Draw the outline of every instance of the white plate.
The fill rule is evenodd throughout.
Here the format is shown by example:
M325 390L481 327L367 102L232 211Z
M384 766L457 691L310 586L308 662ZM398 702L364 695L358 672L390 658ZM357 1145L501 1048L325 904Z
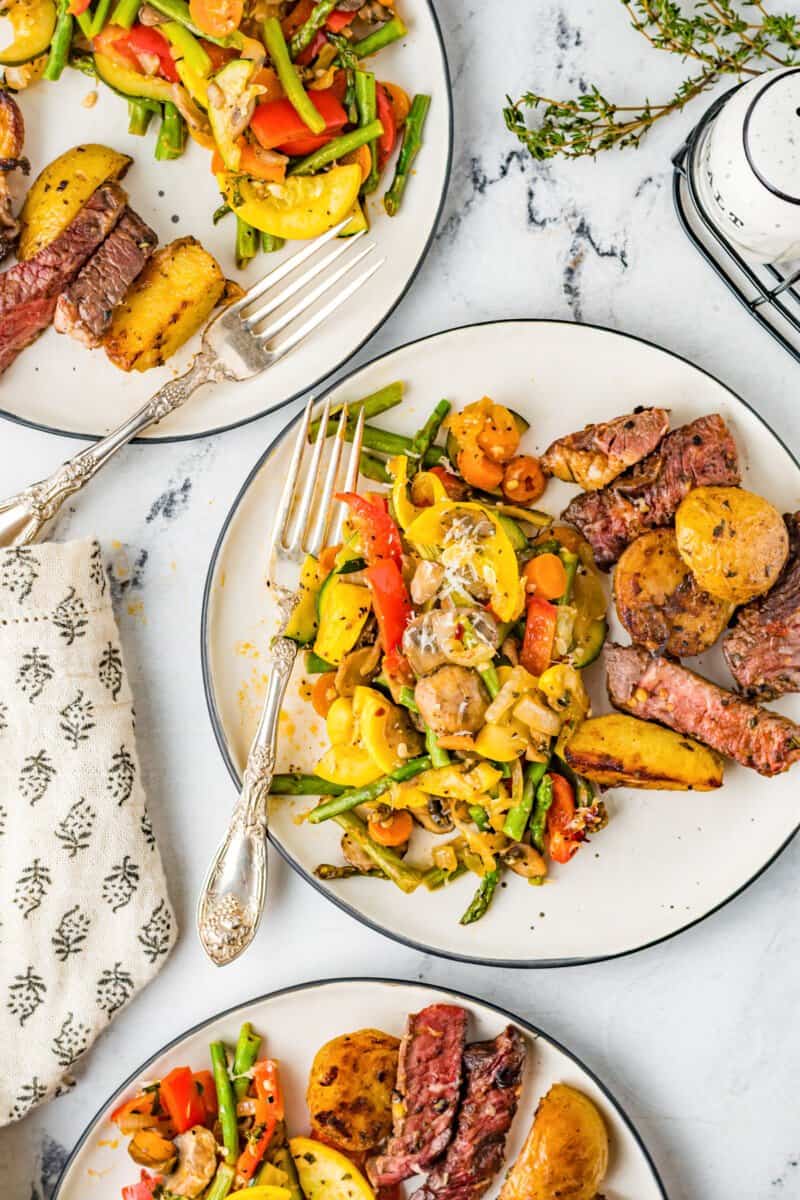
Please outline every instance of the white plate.
M379 930L425 950L465 960L527 966L603 959L644 947L682 930L722 905L758 875L794 834L798 821L797 794L800 771L768 780L730 763L722 790L709 793L650 792L616 789L606 795L611 824L564 867L555 867L546 886L535 889L511 874L483 920L463 928L458 922L476 882L468 876L433 894L422 889L408 898L386 883L366 878L323 884L312 877L317 863L341 861L338 827L297 825L293 818L309 801L273 800L270 823L272 839L290 863L340 906ZM717 410L729 422L739 447L745 485L767 497L783 511L800 509L800 468L780 441L744 402L713 378L679 358L643 341L602 329L560 322L508 321L450 331L400 349L359 370L336 389L334 399L357 398L395 379L407 381L407 401L387 416L386 425L409 434L443 395L459 407L485 394L523 413L532 424L523 446L540 453L554 437L646 404L670 407L673 426ZM204 666L209 706L220 746L235 779L244 763L260 705L273 617L264 583L265 539L290 446L284 433L255 468L226 521L208 575L203 632ZM281 764L312 768L324 727L291 684L280 750ZM608 711L601 661L585 672L597 711ZM694 665L728 687L732 683L717 649ZM558 514L575 490L553 480L541 506ZM800 697L792 696L774 707L800 720ZM628 642L627 635L612 623L612 637Z
M382 78L396 80L411 94L422 91L433 95L422 146L398 217L388 219L382 207L383 186L370 202L374 259L385 257L385 265L335 318L264 376L243 384L224 384L202 390L184 407L142 437L152 441L197 437L241 424L275 409L319 383L343 364L384 322L412 282L435 230L449 175L452 146L451 94L445 51L431 0L405 0L402 10L410 34L379 54L374 63ZM172 163L154 160L155 131L142 138L128 135L126 101L99 84L97 104L88 110L80 103L92 89L92 80L69 69L55 85L43 81L19 97L26 124L25 150L35 175L50 160L78 142L103 142L131 155L135 162L123 181L133 206L157 232L161 243L192 233L217 257L227 275L248 286L301 244L291 242L280 254L258 255L245 272L237 271L234 260L235 225L230 214L215 227L210 220L221 199L209 166L209 152L191 142L182 158ZM102 350L91 351L51 329L21 354L0 380L0 414L49 431L78 436L100 436L121 421L185 364L198 338L161 368L127 374L112 366Z
M127 1156L125 1139L111 1138L108 1117L124 1095L133 1095L143 1084L163 1075L176 1066L189 1064L197 1070L208 1065L208 1044L217 1038L234 1045L241 1022L248 1021L265 1037L264 1051L280 1060L287 1105L287 1121L290 1134L305 1134L309 1128L304 1096L309 1069L317 1049L335 1035L371 1026L401 1037L407 1014L434 1002L449 1001L463 1005L470 1012L469 1041L494 1038L510 1020L526 1034L529 1051L519 1108L508 1140L506 1162L512 1163L529 1129L539 1099L556 1082L568 1083L588 1095L601 1109L610 1137L610 1166L602 1192L607 1200L666 1200L663 1187L636 1130L613 1097L578 1059L535 1027L505 1011L462 994L410 983L367 979L352 979L308 984L276 992L209 1019L153 1056L110 1097L82 1135L55 1190L53 1200L84 1200L95 1193L91 1185L101 1179L104 1199L119 1197L121 1187L138 1179L139 1168ZM487 1194L489 1200L497 1194L503 1171Z

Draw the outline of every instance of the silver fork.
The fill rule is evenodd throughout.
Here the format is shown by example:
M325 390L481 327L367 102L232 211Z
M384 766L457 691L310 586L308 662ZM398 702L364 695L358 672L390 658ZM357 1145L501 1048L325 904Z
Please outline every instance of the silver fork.
M285 636L286 625L296 604L300 567L305 554L317 555L324 545L338 540L343 514L342 504L332 499L336 490L352 491L357 484L364 419L363 408L359 414L341 486L337 489L347 428L348 410L343 406L323 474L323 458L330 415L330 399L322 409L318 434L309 455L305 453L314 403L310 400L302 418L274 526L268 562L268 577L279 609L279 629L271 645L271 660L264 704L243 775L241 795L205 879L197 908L197 928L204 950L218 967L235 960L252 941L262 914L266 890L268 797L275 768L279 714L298 651L297 643Z
M361 246L356 254L347 253L362 236L362 232L340 242L328 250L322 258L315 257L348 224L346 219L287 259L254 285L243 297L217 314L204 331L201 347L184 374L166 383L137 412L97 443L66 461L52 474L0 503L0 547L25 545L38 539L68 497L82 488L133 437L182 406L201 387L218 381L244 381L272 367L317 329L381 267L385 259L375 263L343 284L344 279L374 248L373 242ZM307 312L307 317L275 345L273 340ZM271 291L311 259L309 266L277 291ZM313 306L342 282L342 286L317 310ZM330 270L342 256L343 260L334 270Z

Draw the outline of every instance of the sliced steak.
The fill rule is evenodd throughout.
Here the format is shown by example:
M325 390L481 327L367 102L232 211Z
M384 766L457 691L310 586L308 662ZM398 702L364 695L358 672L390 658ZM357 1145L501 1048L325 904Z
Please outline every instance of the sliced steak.
M506 1138L517 1108L526 1053L525 1043L518 1030L509 1025L495 1040L469 1045L464 1054L465 1088L454 1137L444 1159L433 1170L425 1183L414 1194L411 1200L476 1200L485 1193L503 1163Z
M736 625L728 634L723 644L724 655L733 676L740 688L749 696L770 699L787 693L800 691L800 512L785 517L790 540L790 553L781 575L770 592L738 610Z
M557 440L546 450L540 461L544 469L550 474L566 482L572 482L588 491L597 490L609 484L622 473L642 460L654 450L669 430L669 412L662 408L639 408L632 413L623 415L608 422L587 425L584 429Z
M712 414L700 418L667 434L656 450L606 488L576 497L563 513L564 518L577 527L592 547L597 564L606 569L615 563L626 546L646 530L670 524L682 499L695 487L707 485L737 485L740 481L737 450L731 434L720 415Z
M434 1004L409 1017L399 1053L398 1070L393 1106L395 1114L393 1132L384 1154L369 1161L367 1167L370 1180L375 1188L392 1186L424 1170L443 1154L451 1140L461 1086L463 1053L468 1015L462 1007L444 1004Z
M800 726L788 719L741 698L669 659L652 657L643 648L612 645L606 648L605 656L609 697L615 706L640 718L654 720L679 732L698 739L719 752L765 776L782 773L800 758Z
M45 330L52 320L58 296L111 231L125 210L126 198L124 191L115 183L107 183L97 189L74 219L56 239L30 259L16 264L0 276L0 374L6 369L20 352Z
M157 234L134 212L127 207L117 225L83 267L75 279L58 298L54 321L56 331L70 335L90 347L98 347L111 321L114 309L125 297L130 286L140 273L157 244Z

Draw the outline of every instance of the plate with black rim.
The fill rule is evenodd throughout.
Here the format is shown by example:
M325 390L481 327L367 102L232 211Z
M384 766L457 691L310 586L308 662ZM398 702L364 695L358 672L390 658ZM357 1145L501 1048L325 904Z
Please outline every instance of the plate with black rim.
M714 792L653 792L616 788L605 794L610 823L566 865L554 866L544 887L531 888L525 880L509 874L483 919L465 927L458 922L475 887L474 877L460 879L433 893L421 888L407 897L382 880L362 877L323 882L313 875L317 864L340 862L339 830L330 822L312 826L297 820L310 801L273 797L270 804L270 838L291 865L335 903L372 927L422 950L466 961L517 966L565 965L620 956L668 938L712 913L755 879L797 831L796 778L788 773L768 780L729 762L722 789ZM730 426L739 449L744 484L786 512L800 509L800 465L751 407L717 380L681 358L647 342L602 328L556 321L503 321L451 330L401 348L368 364L340 383L332 394L334 401L354 400L398 379L405 382L404 404L379 420L389 428L411 434L443 395L459 408L485 394L521 413L531 423L521 449L540 453L555 437L647 404L668 407L673 427L704 414L719 412ZM257 463L226 519L209 568L203 614L202 641L204 677L211 720L226 764L237 785L261 706L274 616L266 585L265 535L291 451L291 425ZM324 726L300 695L301 667L288 694L279 740L279 769L310 769L325 747ZM718 646L687 665L727 687L733 685ZM601 659L584 672L596 713L609 711ZM538 506L557 515L576 489L552 480ZM800 719L800 696L785 697L773 707L796 720ZM611 611L611 639L629 641Z
M385 258L384 265L347 305L267 374L241 384L225 383L199 391L188 404L142 435L144 441L172 441L203 436L243 424L278 408L328 378L372 336L392 312L412 282L430 245L444 201L452 157L452 102L445 44L431 0L406 0L401 9L409 34L377 55L373 65L381 78L399 82L409 93L428 92L432 98L421 148L398 215L390 219L382 209L383 184L369 201L370 239L376 245L369 261ZM304 243L291 243L275 254L259 254L244 271L237 270L234 259L235 229L231 215L214 225L211 218L221 199L209 165L209 152L191 142L182 158L170 163L153 159L154 134L143 138L128 134L125 100L101 85L93 108L82 105L93 83L78 71L66 71L57 85L43 81L19 95L26 126L25 150L34 174L78 141L107 143L134 158L123 183L133 206L156 231L161 244L191 233L218 259L226 275L247 288ZM199 341L199 334L164 366L143 373L118 371L100 349L92 351L51 329L22 353L0 379L0 415L50 433L85 438L100 437L136 410L158 388L186 366Z
M463 1006L468 1011L468 1041L494 1038L510 1022L521 1031L528 1047L519 1107L506 1145L505 1166L512 1164L530 1127L539 1100L553 1084L563 1083L579 1090L599 1108L609 1137L609 1166L602 1191L607 1200L635 1197L639 1200L667 1200L658 1172L632 1122L602 1082L574 1055L534 1025L498 1007L457 992L404 981L357 978L308 983L278 991L215 1015L156 1052L105 1101L82 1135L68 1161L55 1190L53 1200L85 1200L87 1185L102 1177L104 1196L119 1196L121 1187L138 1179L139 1169L126 1154L125 1139L109 1136L109 1115L122 1100L180 1064L198 1070L208 1067L208 1044L217 1039L233 1045L241 1024L247 1020L264 1039L263 1052L279 1060L287 1108L287 1125L290 1136L305 1134L308 1128L305 1094L309 1069L317 1049L334 1036L364 1028L377 1029L401 1037L407 1015L432 1003L449 1002ZM486 1194L489 1200L497 1194L504 1174L501 1170Z

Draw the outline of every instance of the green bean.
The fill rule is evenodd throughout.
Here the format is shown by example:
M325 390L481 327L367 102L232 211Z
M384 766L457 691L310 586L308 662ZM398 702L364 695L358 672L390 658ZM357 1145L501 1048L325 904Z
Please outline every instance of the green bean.
M273 774L269 792L273 795L293 795L314 796L325 795L338 796L347 790L344 786L324 780L314 775L295 773L297 774Z
M478 672L492 700L498 695L501 687L497 671L493 664L489 664L478 667Z
M315 134L322 134L326 127L326 122L303 87L296 69L292 63L279 21L274 17L267 17L263 26L264 42L286 96L306 126Z
M468 809L468 813L471 819L476 825L480 832L485 832L490 830L490 826L486 809L480 805L471 805Z
M48 81L58 81L67 63L74 29L74 17L67 11L66 0L61 0L58 11L58 16L50 46L49 57L43 75Z
M337 816L342 813L347 812L360 805L375 800L391 788L394 782L403 782L430 768L432 764L430 756L426 755L411 760L395 770L360 788L347 790L338 796L324 802L310 813L309 822L316 824Z
M502 833L516 841L520 841L524 834L531 816L538 786L548 767L548 761L540 763L531 763L526 766L522 798L519 804L512 807L507 814Z
M351 44L352 51L359 58L368 57L406 35L407 29L399 17L395 16L378 30L359 41Z
M175 20L165 22L159 26L159 30L175 48L180 58L184 59L187 65L194 73L203 77L209 75L212 69L212 62L207 52L194 34L186 26Z
M245 1022L240 1030L234 1055L233 1068L233 1090L237 1100L243 1099L247 1092L250 1084L249 1072L256 1060L261 1043L261 1036L255 1033L250 1022Z
M361 409L364 410L365 421L400 404L404 394L404 384L400 381L391 383L359 400L348 404L348 425L347 432L351 435L348 440L352 440L352 434ZM330 412L326 436L334 436L338 427L337 419L344 406L340 404L333 407ZM309 441L315 441L322 421L317 419L311 423L309 431Z
M372 455L362 452L360 456L359 470L361 475L374 481L384 484L389 484L392 480L382 460Z
M545 773L536 789L535 805L530 825L531 839L533 845L540 853L544 853L544 838L548 813L553 801L553 791L552 780L549 773Z
M235 1177L235 1168L227 1163L221 1163L218 1167L213 1181L204 1195L204 1200L225 1200L233 1185Z
M401 148L398 157L393 182L383 198L384 208L389 216L395 216L400 208L405 187L414 161L422 144L422 131L431 101L430 95L418 94L414 98L406 120Z
M127 29L131 29L136 20L142 0L118 0L111 19L111 23Z
M236 1110L236 1102L228 1071L227 1051L223 1043L218 1041L210 1044L210 1054L218 1104L218 1116L222 1131L226 1163L235 1168L239 1152L239 1135Z
M74 14L75 20L83 34L87 39L91 39L92 15L88 9L78 14Z
M387 877L406 894L412 893L423 881L424 876L420 871L406 863L391 849L381 846L369 836L366 826L354 812L341 812L334 818L339 825Z
M460 924L465 925L473 923L481 918L488 909L499 881L499 871L495 869L486 873L481 880L470 904L460 919Z
M418 713L419 709L415 700L414 689L407 685L403 685L400 690L399 695L399 702L411 712Z
M155 148L155 159L160 160L170 160L178 158L183 154L186 138L186 125L176 106L167 100L163 106L163 118Z
M370 124L338 136L324 146L294 164L288 171L289 176L313 174L323 167L379 137L383 132L383 126L380 120L374 120Z
M262 252L268 253L272 253L282 249L285 243L285 239L262 231L260 238Z
M377 97L375 74L357 69L355 73L355 97L360 127L370 127L377 117ZM361 190L362 194L369 194L374 191L378 184L377 145L377 139L373 139L368 145L371 165L369 174L366 180L362 183Z
M322 29L336 5L336 0L318 0L306 21L296 30L291 39L289 46L290 55L293 61L310 45L318 31Z
M423 426L413 437L411 443L410 453L420 461L424 458L425 454L434 442L445 419L450 412L451 406L447 400L441 400L436 406L431 415Z
M251 260L255 257L258 251L258 231L237 214L236 219L236 234L235 251L236 265L240 270Z
M99 0L92 16L89 38L94 38L100 33L105 26L111 6L111 0Z
M146 134L151 119L154 113L162 111L159 103L138 98L130 98L128 102L129 121L128 128L129 133L136 136L142 136Z
M450 765L451 760L449 753L446 749L440 747L434 731L426 724L425 731L425 737L426 749L430 758L432 766L437 769Z

